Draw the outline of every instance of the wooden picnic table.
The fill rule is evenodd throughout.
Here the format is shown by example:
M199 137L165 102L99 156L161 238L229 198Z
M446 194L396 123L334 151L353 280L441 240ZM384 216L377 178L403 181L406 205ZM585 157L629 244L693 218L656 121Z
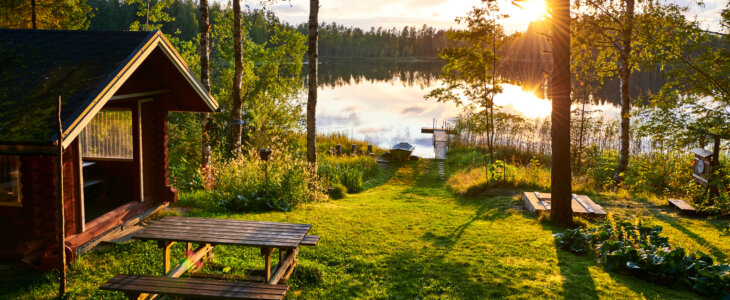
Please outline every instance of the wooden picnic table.
M166 275L172 277L178 277L184 273L193 265L199 261L205 261L211 257L213 246L218 245L250 246L260 248L261 252L264 257L264 282L268 284L277 284L282 278L288 279L296 265L296 257L300 245L310 245L312 239L316 236L306 236L312 226L308 224L299 224L253 221L170 216L154 222L131 237L138 240L153 240L158 242L158 246L163 249L163 268ZM186 249L192 252L192 244L200 245L187 259L171 269L170 262L170 247L177 242L186 243ZM279 261L272 273L271 256L276 248L279 253Z

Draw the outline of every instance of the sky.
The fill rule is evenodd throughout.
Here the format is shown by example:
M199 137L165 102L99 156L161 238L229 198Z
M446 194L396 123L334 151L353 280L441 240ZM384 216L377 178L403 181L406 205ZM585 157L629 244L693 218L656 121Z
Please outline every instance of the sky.
M458 27L454 21L457 16L462 16L474 6L482 2L478 0L328 0L320 0L320 9L319 16L320 22L334 22L345 25L359 27L367 30L371 27L396 28L400 29L406 26L414 26L419 28L424 24L440 29L446 29L452 27ZM498 0L503 12L511 16L502 22L507 32L524 31L529 23L526 19L533 19L539 17L534 13L543 3L539 0L528 0L527 4L523 6L527 9L521 9L508 3L504 0ZM668 0L679 4L694 7L689 13L690 17L697 17L706 29L719 30L720 11L725 7L727 0L704 0L704 7L697 7L696 0ZM284 21L294 24L303 23L307 21L309 10L309 0L270 1L268 5ZM259 1L243 0L241 5L248 5L252 7L259 7ZM213 0L217 2L226 3L230 0Z

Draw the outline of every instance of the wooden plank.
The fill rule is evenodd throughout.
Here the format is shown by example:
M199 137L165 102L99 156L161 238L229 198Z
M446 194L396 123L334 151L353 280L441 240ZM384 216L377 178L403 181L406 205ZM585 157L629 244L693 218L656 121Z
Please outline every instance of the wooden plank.
M134 236L135 239L165 241L174 241L198 243L221 244L261 245L280 245L284 247L291 247L291 245L297 245L302 241L304 234L299 238L282 238L264 237L260 238L254 237L239 237L234 235L226 236L212 235L214 234L207 235L203 233L179 233L157 234L147 234L141 233Z
M101 286L100 289L126 292L149 293L170 295L177 296L193 296L211 298L261 299L282 299L289 287L282 285L271 285L259 283L226 281L205 279L161 277L132 275L117 275Z
M236 229L224 228L206 227L184 226L177 227L171 226L167 227L153 226L149 226L144 228L142 232L182 232L210 232L222 234L231 233L239 235L250 234L262 235L281 236L285 237L288 236L301 236L308 232L304 230L296 231L269 231L261 229Z
M674 207L680 210L681 212L686 213L696 213L696 209L688 203L686 201L679 199L668 199L668 201L669 205Z
M241 225L264 225L268 227L273 226L289 227L298 228L310 228L312 224L286 223L277 222L255 221L242 220L230 219L218 219L212 218L192 217L169 216L162 219L158 222L168 221L170 222L174 221L179 222L198 223L211 224L219 224L221 223L226 224L235 223Z
M134 237L135 239L142 240L171 241L187 242L198 243L203 243L217 245L229 245L252 246L261 247L284 248L295 248L299 246L299 242L272 242L250 241L234 239L195 239L187 238L183 236L161 237L157 236L153 237Z
M169 277L179 277L187 271L196 268L194 267L197 262L202 260L204 256L211 252L213 248L211 245L207 244L198 248L191 256L187 257L176 266L170 271L165 273Z
M206 229L217 229L220 231L243 231L260 232L283 233L297 233L308 232L310 228L277 228L261 226L256 227L241 225L241 226L233 224L229 225L217 224L189 224L185 223L175 224L163 224L153 223L147 226L149 228L161 228L165 229L188 228L194 228L203 230Z
M172 234L177 235L183 234L191 237L200 236L207 236L211 238L225 238L248 239L268 239L283 240L300 241L304 238L305 234L301 233L295 234L275 234L263 232L219 232L212 230L206 230L184 229L180 230L168 229L145 228L144 231L134 235L137 236L164 236Z
M316 246L319 240L320 240L320 236L318 235L307 235L301 240L300 245L305 246Z
M282 277L286 274L288 269L293 263L299 250L297 248L287 251L286 257L282 263L280 262L279 266L276 270L272 277L266 276L268 284L277 284Z
M185 277L180 278L161 276L137 275L117 275L106 283L126 284L129 283L133 283L141 285L160 285L185 284L198 285L213 289L222 288L230 286L237 286L241 283L247 283L253 289L259 289L265 292L270 290L277 291L287 290L289 287L282 285L272 285L260 283L244 282L239 282L223 280L212 280L196 277L191 278ZM192 273L198 276L216 276L220 274L210 274Z

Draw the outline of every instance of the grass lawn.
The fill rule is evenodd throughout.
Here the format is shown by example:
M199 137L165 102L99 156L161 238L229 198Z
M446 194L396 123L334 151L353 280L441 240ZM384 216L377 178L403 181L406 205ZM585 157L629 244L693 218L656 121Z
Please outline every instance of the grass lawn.
M420 161L382 172L378 178L370 181L366 191L339 200L300 206L292 212L280 212L231 215L222 211L206 209L212 205L195 194L184 195L179 205L192 206L185 215L254 220L306 223L313 224L311 233L323 236L318 246L302 248L299 257L300 264L291 282L289 297L309 299L376 298L462 298L466 299L489 298L701 298L678 284L657 285L629 276L604 271L594 258L578 256L556 249L552 234L563 230L522 211L517 191L491 191L492 195L483 195L467 198L454 196L438 178L436 162ZM638 215L650 222L663 225L671 243L693 250L709 252L718 260L727 262L730 251L730 237L727 232L727 220L708 220L678 217L657 200L628 200L618 195L591 195L595 200L617 215ZM69 270L69 297L74 298L123 298L123 294L100 291L95 288L116 273L161 274L161 252L154 243L134 241L93 251L76 260ZM54 274L36 274L0 265L0 294L10 298L32 299L53 297L56 289ZM207 267L208 272L240 274L249 268L261 268L263 263L257 250L220 246L215 248L215 261ZM177 260L181 258L182 245L176 245Z

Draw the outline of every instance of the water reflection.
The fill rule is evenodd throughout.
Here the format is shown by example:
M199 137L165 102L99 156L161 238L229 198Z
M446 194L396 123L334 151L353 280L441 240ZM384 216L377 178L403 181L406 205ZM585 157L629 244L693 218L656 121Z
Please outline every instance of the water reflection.
M417 145L414 154L424 157L433 157L433 147L430 135L420 133L420 127L430 127L435 120L442 121L457 116L460 110L453 103L439 103L432 99L424 100L423 96L441 83L438 78L442 65L438 62L402 62L365 60L367 61L327 61L319 66L319 86L317 112L318 132L343 132L355 138L365 139L376 145L387 148L399 142L405 141ZM521 114L528 118L544 118L550 115L551 103L544 99L544 76L542 70L536 69L536 64L524 63L512 63L501 75L516 84L505 84L503 93L495 97L495 103L507 112ZM591 103L586 106L586 110L597 111L606 119L616 119L619 115L618 81L610 79L590 97ZM658 90L664 80L656 73L641 73L634 76L631 94L635 97Z

